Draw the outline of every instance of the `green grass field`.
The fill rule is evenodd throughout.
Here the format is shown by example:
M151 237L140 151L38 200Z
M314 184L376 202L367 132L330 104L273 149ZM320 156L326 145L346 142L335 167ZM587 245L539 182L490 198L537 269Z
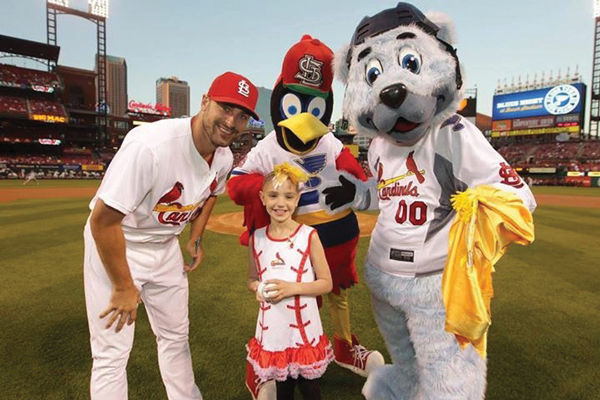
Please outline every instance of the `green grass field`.
M493 319L489 340L487 399L600 399L600 260L600 209L540 206L535 213L537 241L530 247L513 246L497 265L494 277L496 295L492 303ZM50 200L23 200L0 204L0 327L0 399L89 399L88 385L91 362L83 292L82 261L83 254L82 229L88 214L86 199L54 199ZM190 295L191 345L196 378L205 399L250 399L243 385L246 340L254 333L258 305L245 288L246 251L238 245L237 237L207 232L204 241L206 257L202 267L190 275ZM166 395L159 375L154 337L143 311L138 321L134 348L128 365L129 399L165 399ZM351 293L353 330L367 346L380 349L389 359L372 317L367 289L361 282ZM364 380L332 364L322 380L323 399L361 399L360 391ZM536 188L535 193L600 196L600 189L554 188ZM39 187L94 186L94 181L52 182L42 181ZM239 209L223 196L218 202L215 214ZM360 241L358 260L360 274L369 239ZM23 187L21 182L0 182L0 187ZM322 312L326 332L331 332L328 312Z

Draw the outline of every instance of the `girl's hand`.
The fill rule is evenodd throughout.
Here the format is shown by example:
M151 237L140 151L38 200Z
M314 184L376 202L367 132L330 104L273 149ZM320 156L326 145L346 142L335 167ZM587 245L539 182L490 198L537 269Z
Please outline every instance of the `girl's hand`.
M297 284L294 282L289 282L277 279L273 279L271 280L267 280L264 284L272 284L272 287L269 291L270 296L266 300L272 303L276 303L280 301L285 298L290 297L295 295L296 293Z
M259 302L268 302L269 300L262 297L261 293L258 290L255 292L256 296L256 300Z

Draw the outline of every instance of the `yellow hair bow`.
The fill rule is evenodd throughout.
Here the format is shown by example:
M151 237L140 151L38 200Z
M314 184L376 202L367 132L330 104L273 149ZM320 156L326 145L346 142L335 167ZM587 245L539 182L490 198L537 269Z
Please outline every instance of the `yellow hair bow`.
M287 178L295 185L308 181L309 176L299 168L286 162L281 164L276 165L273 170L274 178L281 185Z

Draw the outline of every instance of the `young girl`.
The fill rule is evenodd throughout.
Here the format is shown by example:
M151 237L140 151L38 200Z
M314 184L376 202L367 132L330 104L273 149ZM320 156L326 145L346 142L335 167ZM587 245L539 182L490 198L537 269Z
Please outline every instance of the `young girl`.
M248 289L255 293L260 305L255 336L247 344L248 355L247 359L261 383L276 379L277 400L292 399L296 383L305 400L321 399L318 381L333 358L331 344L323 332L316 300L316 296L328 293L332 288L332 280L322 245L315 229L295 222L292 217L299 200L299 185L309 179L303 172L289 164L285 163L275 167L274 172L265 177L260 197L270 217L270 224L253 232L249 245L249 270Z

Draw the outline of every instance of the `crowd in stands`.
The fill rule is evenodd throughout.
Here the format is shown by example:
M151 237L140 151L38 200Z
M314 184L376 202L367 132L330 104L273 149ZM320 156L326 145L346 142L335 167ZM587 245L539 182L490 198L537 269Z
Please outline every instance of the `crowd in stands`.
M600 160L600 143L595 141L587 141L589 142L584 142L581 151L581 156L586 159L591 160Z
M28 99L17 97L0 95L0 114L18 114L26 117L29 114L37 114L50 115L62 117L66 117L67 115L64 106L58 102L49 100L37 99Z
M99 152L99 157L100 161L106 164L110 163L115 154L115 151L105 150Z
M21 164L44 165L95 165L104 164L104 162L92 156L74 155L63 155L59 156L49 155L21 155L17 156L13 155L0 155L0 164Z
M28 115L28 109L26 99L12 96L6 96L0 95L0 113L7 114L17 114Z
M246 155L246 153L240 152L233 152L233 159L234 157L233 164L233 168L235 168L241 166Z
M58 116L65 117L67 116L63 105L57 102L48 100L32 99L28 99L29 105L32 114L41 114Z
M526 144L514 144L502 146L498 150L501 155L514 167L530 168L533 167L562 167L572 171L600 171L600 141L585 141L580 142L559 142L534 144L530 143Z
M365 173L368 178L372 177L373 176L368 165L368 161L366 160L361 160L363 161L359 161L359 162Z
M600 141L589 141L576 142L526 143L504 145L497 150L513 167L529 168L536 167L550 167L561 168L565 171L578 171L582 172L595 171L600 171ZM88 147L82 147L75 144L64 145L53 154L0 154L0 164L9 165L24 164L44 166L63 165L108 165L114 156L116 149L109 148L92 150ZM552 185L565 184L560 178L554 177L534 178L532 184L539 184ZM239 151L233 151L233 164L234 168L240 166L245 158L247 152ZM360 158L359 162L368 177L372 176L366 160ZM570 183L576 185L579 183Z
M25 88L32 88L40 86L46 88L56 88L61 86L60 80L57 74L50 72L19 67L6 64L0 64L0 85L5 86Z

